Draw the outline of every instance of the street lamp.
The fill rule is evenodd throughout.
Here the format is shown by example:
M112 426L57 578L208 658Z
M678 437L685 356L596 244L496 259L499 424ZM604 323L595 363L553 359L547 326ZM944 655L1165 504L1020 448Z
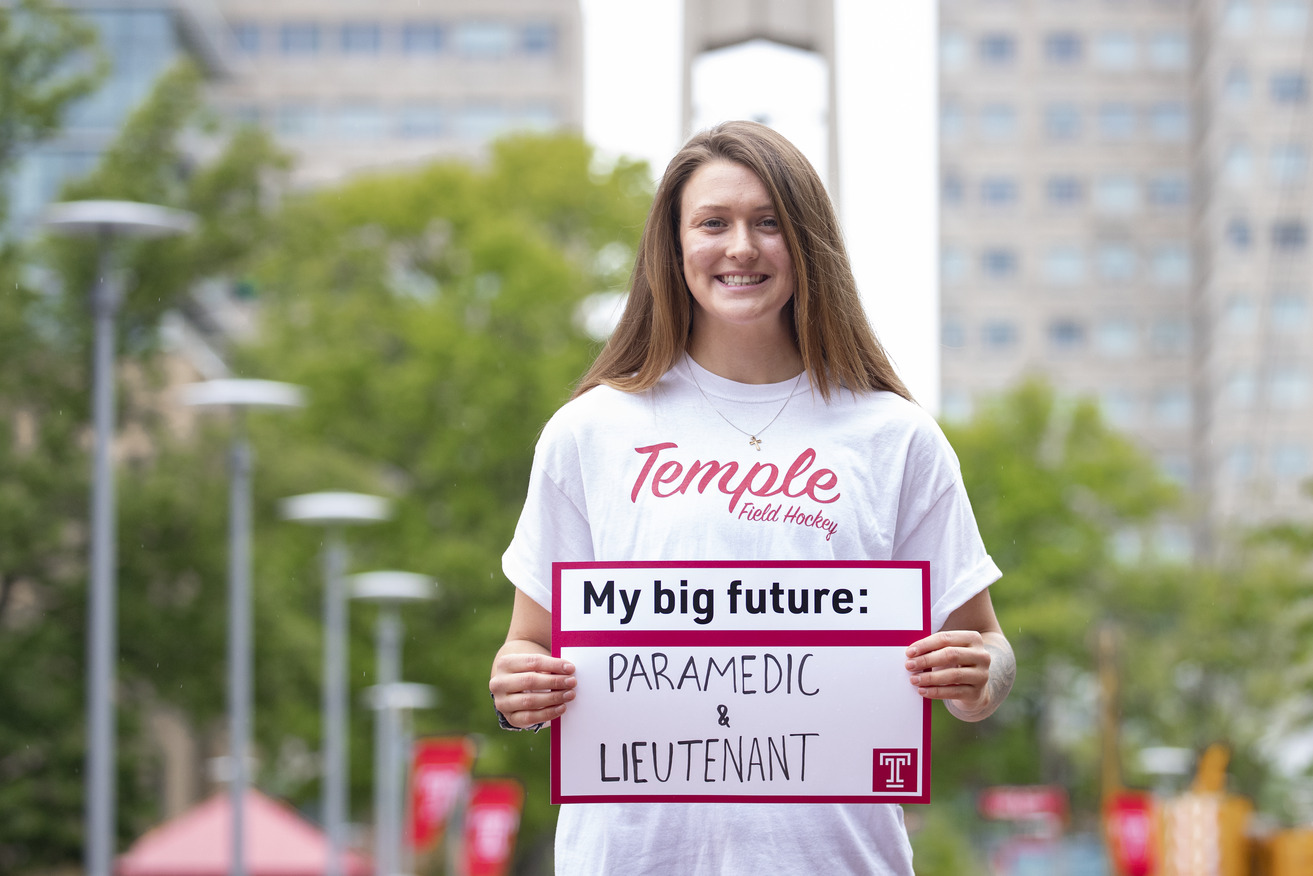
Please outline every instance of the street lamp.
M401 872L401 861L404 783L399 769L405 748L401 743L400 714L395 708L379 708L375 714L375 777L374 781L375 843L375 876L392 876ZM402 605L432 599L434 595L434 581L427 576L400 571L377 571L352 576L352 596L357 599L376 603L379 607L376 630L377 689L386 690L401 680L402 633L399 609Z
M405 786L400 780L401 754L410 751L413 745L412 735L405 717L413 710L432 707L437 699L434 688L422 684L395 681L368 688L363 692L367 706L376 713L376 728L381 724L387 725L389 736L388 747L390 758L385 773L397 779L393 796L395 809L389 816L392 822L387 830L392 834L380 842L376 840L375 876L398 876L409 869L403 871L401 865L401 830L403 818L402 796ZM379 850L385 851L383 861L379 857Z
M47 208L39 222L55 234L95 238L98 245L98 277L89 297L94 327L93 380L93 412L94 432L87 665L88 681L88 742L85 779L86 797L84 864L88 876L110 876L115 828L115 713L113 696L117 642L115 497L111 453L114 432L115 344L115 321L122 298L122 287L110 277L114 238L153 238L189 232L197 222L192 214L155 205L124 201L99 200L58 203Z
M343 876L347 798L346 726L347 718L347 645L345 585L346 549L341 537L341 527L379 522L390 518L390 502L381 497L349 492L321 492L294 496L282 501L282 514L285 519L303 524L323 526L326 530L323 558L325 584L324 607L324 653L323 742L321 754L321 787L324 823L329 845L329 852L325 876Z
M298 386L273 381L242 379L217 379L183 387L183 399L186 404L199 407L224 407L232 409L234 421L229 460L230 491L228 597L228 685L230 732L230 764L231 852L230 873L234 876L246 876L245 831L245 799L248 782L248 753L251 723L252 677L251 559L251 485L252 453L246 434L245 411L249 408L288 408L304 406L303 394Z

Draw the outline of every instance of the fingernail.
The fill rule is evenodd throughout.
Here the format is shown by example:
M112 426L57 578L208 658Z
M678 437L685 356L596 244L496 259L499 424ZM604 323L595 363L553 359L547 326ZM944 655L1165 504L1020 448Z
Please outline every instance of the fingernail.
M562 668L565 673L569 674L575 672L575 667L573 663L565 662Z

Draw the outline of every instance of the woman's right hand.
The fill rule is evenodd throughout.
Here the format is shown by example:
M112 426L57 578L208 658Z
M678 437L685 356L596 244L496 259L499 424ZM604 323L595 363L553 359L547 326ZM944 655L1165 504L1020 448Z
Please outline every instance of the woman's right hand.
M541 646L531 640L507 641L493 662L489 689L493 696L496 709L515 727L526 728L558 718L565 712L567 704L574 699L577 682L574 664L541 652Z

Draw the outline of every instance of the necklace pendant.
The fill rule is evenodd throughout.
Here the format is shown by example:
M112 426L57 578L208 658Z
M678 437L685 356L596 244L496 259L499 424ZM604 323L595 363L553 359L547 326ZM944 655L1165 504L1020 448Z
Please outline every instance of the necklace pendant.
M762 442L754 435L750 437L749 444L753 446L759 453L760 451Z

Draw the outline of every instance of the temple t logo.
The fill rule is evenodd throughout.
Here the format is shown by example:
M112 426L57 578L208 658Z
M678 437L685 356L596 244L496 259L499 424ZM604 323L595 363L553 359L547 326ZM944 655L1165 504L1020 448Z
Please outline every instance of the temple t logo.
M873 754L873 792L911 791L915 790L918 774L917 751L913 749L874 749Z

